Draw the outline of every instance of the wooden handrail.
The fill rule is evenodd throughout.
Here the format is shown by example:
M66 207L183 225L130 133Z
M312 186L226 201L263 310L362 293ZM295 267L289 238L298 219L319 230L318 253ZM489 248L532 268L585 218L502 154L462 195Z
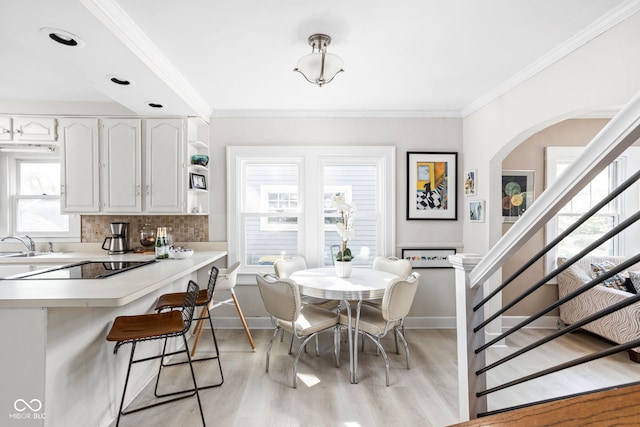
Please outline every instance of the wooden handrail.
M624 387L544 403L489 416L453 425L457 427L502 427L525 426L569 426L592 427L623 426L640 425L640 385Z

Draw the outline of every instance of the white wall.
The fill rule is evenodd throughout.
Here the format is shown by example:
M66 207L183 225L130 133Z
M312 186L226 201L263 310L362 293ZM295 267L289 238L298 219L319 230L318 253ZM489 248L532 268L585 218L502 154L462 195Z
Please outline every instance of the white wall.
M484 254L501 235L500 192L491 190L500 188L500 177L502 160L514 147L536 132L556 122L588 112L624 105L640 90L640 50L637 45L640 38L640 13L637 13L565 57L548 68L464 119L463 123L464 133L464 169L477 169L479 179L478 198L487 200L487 213L490 221L485 223L464 222L464 240L466 252Z
M210 212L210 241L226 241L227 236L226 209L226 183L225 150L227 146L254 145L327 145L331 146L350 145L391 145L397 147L396 163L396 216L397 220L396 237L396 254L386 254L400 256L402 248L419 247L424 248L451 247L462 250L462 235L461 218L463 214L464 199L458 198L458 221L406 221L406 151L433 151L462 152L462 119L437 119L325 118L212 118L210 130L210 180L212 184ZM421 269L421 285L410 317L415 325L440 325L443 319L453 327L454 303L453 269ZM254 281L244 278L248 286L238 290L245 315L249 317L264 315ZM233 318L233 311L221 312L215 317L228 315ZM460 166L457 179L461 180Z

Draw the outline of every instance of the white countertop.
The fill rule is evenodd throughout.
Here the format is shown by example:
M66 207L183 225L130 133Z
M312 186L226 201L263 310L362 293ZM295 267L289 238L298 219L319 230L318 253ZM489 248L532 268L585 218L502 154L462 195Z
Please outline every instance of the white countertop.
M171 259L159 260L155 263L101 279L32 280L0 280L0 307L111 307L125 305L189 274L207 266L226 255L226 251L210 251L196 250L192 257L185 259ZM88 260L108 262L146 260L154 259L153 255L131 253L120 255L108 255L104 252L63 252L30 257L12 257L0 258L0 265L37 264L62 265Z

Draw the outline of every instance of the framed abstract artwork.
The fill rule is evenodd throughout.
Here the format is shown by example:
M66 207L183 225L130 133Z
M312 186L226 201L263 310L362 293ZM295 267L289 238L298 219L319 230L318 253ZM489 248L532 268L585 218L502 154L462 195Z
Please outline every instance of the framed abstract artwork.
M407 152L407 220L457 220L457 153L449 152Z
M411 264L413 268L452 268L452 266L448 260L448 256L456 254L456 249L402 249L402 259L408 260Z
M465 173L465 177L464 184L465 190L464 192L465 196L476 196L477 180L477 170L470 170Z
M534 202L534 171L530 170L502 170L502 177L501 185L502 193L502 216L504 222L515 222L528 208Z

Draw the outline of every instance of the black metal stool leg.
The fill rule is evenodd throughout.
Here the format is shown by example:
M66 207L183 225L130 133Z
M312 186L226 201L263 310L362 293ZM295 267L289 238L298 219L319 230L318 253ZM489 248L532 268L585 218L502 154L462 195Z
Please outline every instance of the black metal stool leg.
M206 427L206 424L204 416L200 398L198 390L199 390L197 384L190 354L186 338L183 334L183 339L190 368L192 378L195 392L201 416L202 424L203 422L203 427Z
M133 341L127 371L126 377L120 405L117 419L116 423L116 427L118 427L121 416L123 413L123 407L128 383L133 362L134 354L136 343ZM116 349L117 352L117 346Z

